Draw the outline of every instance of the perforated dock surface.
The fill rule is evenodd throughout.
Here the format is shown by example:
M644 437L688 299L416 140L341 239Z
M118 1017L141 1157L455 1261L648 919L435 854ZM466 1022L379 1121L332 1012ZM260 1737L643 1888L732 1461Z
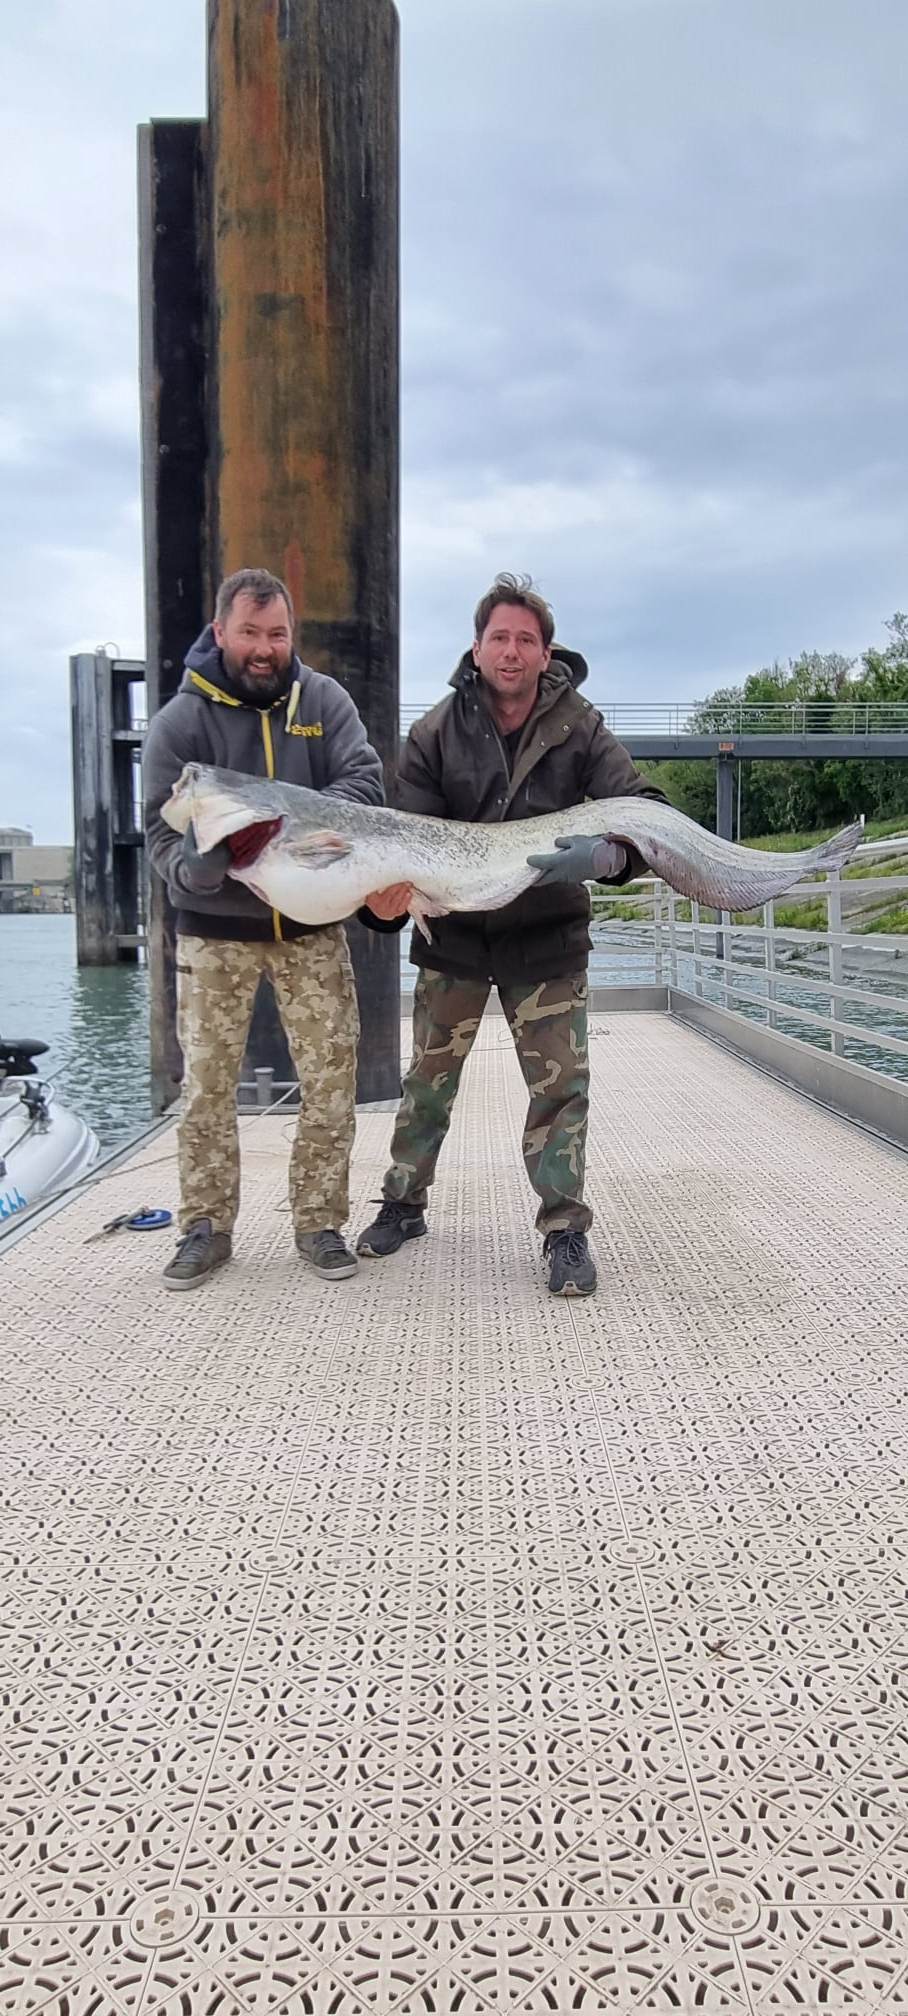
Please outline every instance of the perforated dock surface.
M873 2012L908 2008L908 1269L908 1161L662 1018L640 1015L597 1019L590 1183L602 1284L594 1302L561 1304L544 1293L519 1145L524 1093L503 1023L484 1023L435 1189L430 1238L332 1288L306 1273L292 1252L284 1197L285 1121L244 1122L246 1187L236 1262L198 1294L166 1295L156 1279L169 1250L151 1233L83 1244L101 1220L141 1203L176 1203L171 1135L139 1156L155 1173L118 1172L3 1255L0 2006L4 2012L270 2016L709 2009ZM371 1215L387 1153L390 1116L368 1115L357 1142L354 1228Z

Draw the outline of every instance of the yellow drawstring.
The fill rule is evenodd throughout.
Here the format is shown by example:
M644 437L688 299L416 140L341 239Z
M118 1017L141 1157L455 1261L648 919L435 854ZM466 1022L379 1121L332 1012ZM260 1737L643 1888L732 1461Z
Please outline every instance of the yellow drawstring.
M275 778L275 765L273 743L269 714L263 711L260 715L264 745L267 775L270 780ZM273 925L275 940L279 942L283 942L283 937L279 911L272 909Z

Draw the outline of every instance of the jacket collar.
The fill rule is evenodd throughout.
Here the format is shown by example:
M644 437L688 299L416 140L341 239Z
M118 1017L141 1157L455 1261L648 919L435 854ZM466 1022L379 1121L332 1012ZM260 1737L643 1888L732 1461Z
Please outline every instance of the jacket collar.
M215 703L237 708L245 708L262 713L270 713L287 704L287 728L294 719L300 699L301 681L295 676L288 693L262 706L230 691L226 683L219 685L196 670L188 667L181 686L183 690L196 690Z
M575 682L566 664L553 656L548 667L541 676L535 705L523 726L527 731L559 702L572 696L575 689ZM492 709L484 684L473 662L471 653L465 653L449 682L457 695L474 708L480 708L492 715Z

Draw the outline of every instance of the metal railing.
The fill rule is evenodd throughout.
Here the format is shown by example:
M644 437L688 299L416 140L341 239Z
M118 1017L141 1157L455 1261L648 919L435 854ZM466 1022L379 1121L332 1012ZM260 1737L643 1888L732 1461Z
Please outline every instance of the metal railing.
M701 703L649 702L611 702L591 700L615 735L652 734L681 737L696 734L819 734L826 733L859 735L908 733L908 703L858 703L828 702L745 704L716 707ZM400 705L400 726L402 735L435 704L430 699ZM145 733L148 725L147 715L141 709L133 713L128 734Z
M908 908L908 875L873 876L873 860L904 853L908 870L908 839L863 844L851 863L868 866L868 875L843 877L837 870L818 882L797 884L783 899L765 904L752 923L684 901L654 878L640 879L631 891L609 890L608 907L628 905L632 915L608 941L608 955L644 959L655 982L745 1015L775 1029L904 1079L908 1076L908 934L848 929L848 911L856 900L903 897ZM780 924L777 915L805 903L821 903L825 910L825 929ZM653 903L651 919L632 914L643 900Z
M588 696L614 734L657 734L671 736L698 734L861 734L908 733L908 703L861 703L836 700L765 704L737 703L723 704L649 701L611 703ZM400 708L401 728L403 733L434 703L429 700L421 703L405 703Z

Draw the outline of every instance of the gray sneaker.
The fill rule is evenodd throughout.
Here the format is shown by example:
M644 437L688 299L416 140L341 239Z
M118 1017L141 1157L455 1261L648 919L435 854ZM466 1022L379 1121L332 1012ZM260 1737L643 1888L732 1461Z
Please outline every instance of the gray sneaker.
M332 1227L312 1233L298 1234L296 1240L297 1249L300 1254L322 1278L336 1280L347 1278L359 1271L356 1257L348 1248L339 1232Z
M548 1267L548 1288L554 1294L568 1296L586 1296L595 1293L597 1285L597 1271L584 1234L571 1228L550 1233L545 1239L543 1251Z
M423 1210L405 1201L383 1200L377 1217L366 1227L357 1240L357 1254L372 1258L386 1257L396 1252L406 1241L426 1235L428 1229Z
M180 1239L173 1259L163 1271L163 1281L169 1290L188 1290L198 1286L232 1257L232 1242L230 1234L214 1231L210 1219L205 1218L195 1222Z

